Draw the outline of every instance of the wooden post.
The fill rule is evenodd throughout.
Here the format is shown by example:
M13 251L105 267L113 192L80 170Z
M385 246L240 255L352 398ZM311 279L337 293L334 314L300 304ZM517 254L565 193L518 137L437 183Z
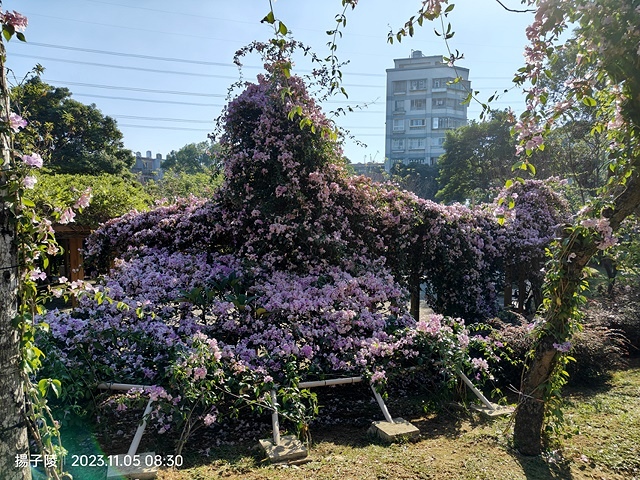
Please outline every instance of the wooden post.
M77 236L69 238L69 272L71 281L82 280L84 279L84 274L81 250L83 246L83 238Z

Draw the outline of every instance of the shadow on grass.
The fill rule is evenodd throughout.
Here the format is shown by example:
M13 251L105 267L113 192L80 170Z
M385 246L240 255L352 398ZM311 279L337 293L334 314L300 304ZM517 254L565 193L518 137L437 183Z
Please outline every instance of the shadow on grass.
M524 474L528 480L571 480L574 478L569 467L565 462L551 463L546 460L541 456L525 456L515 452L509 453L520 465Z
M204 454L202 451L196 451L192 448L188 448L183 455L184 459L184 464L179 468L182 469L201 467L205 467L218 477L222 477L228 474L242 474L253 470L267 464L264 458L263 452L257 448L256 442L248 442L232 445L227 445L217 446Z

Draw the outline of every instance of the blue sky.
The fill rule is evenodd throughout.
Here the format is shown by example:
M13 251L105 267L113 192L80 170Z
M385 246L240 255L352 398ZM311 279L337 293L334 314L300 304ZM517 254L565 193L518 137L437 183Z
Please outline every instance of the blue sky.
M228 87L240 77L232 61L234 52L254 40L269 40L272 28L259 22L269 10L269 0L184 0L177 2L160 0L4 0L4 9L20 11L29 18L26 44L13 40L7 45L8 65L19 80L37 63L45 66L44 81L53 85L69 88L78 101L95 104L104 114L114 117L124 135L125 146L134 151L166 154L189 143L204 141L226 101ZM347 26L338 45L338 58L351 61L343 70L349 101L340 96L324 105L326 111L349 105L368 104L366 108L339 119L338 123L367 146L363 147L349 140L345 143L345 153L353 162L382 161L384 156L385 69L393 67L393 59L408 57L414 49L429 55L446 54L446 46L433 32L434 25L426 24L410 39L391 45L385 39L390 28L398 29L419 7L421 0L360 0L358 7L348 13ZM459 65L470 69L471 86L485 99L495 92L511 88L511 78L523 62L524 30L531 18L530 14L507 13L495 0L458 0L449 18L456 33L450 45L466 55ZM334 16L342 10L340 0L277 0L274 4L276 15L293 32L294 38L310 46L320 57L328 55L326 31L335 27ZM518 112L524 107L523 96L519 89L513 89L497 101L496 108L511 107ZM259 57L247 57L244 78L251 81L261 70ZM296 59L295 72L306 73L309 68L304 59ZM473 103L469 109L469 118L478 118L481 108ZM520 8L520 0L502 0L509 7Z

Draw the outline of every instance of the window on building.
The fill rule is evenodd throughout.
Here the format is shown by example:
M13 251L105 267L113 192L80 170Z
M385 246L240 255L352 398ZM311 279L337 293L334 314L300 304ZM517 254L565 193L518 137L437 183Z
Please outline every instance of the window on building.
M410 129L414 130L419 129L425 129L426 127L426 119L411 119L410 122Z
M449 117L434 117L432 120L432 130L439 129L454 129L464 125L466 120L462 119Z
M405 81L394 81L393 84L393 90L394 94L399 94L406 93L407 86L407 82Z
M404 119L394 119L393 122L393 131L396 132L404 131Z
M432 84L432 88L438 89L436 88L442 88L442 80L440 79L433 79Z
M429 162L430 165L432 166L437 165L439 157L430 157Z
M405 109L404 104L404 100L396 100L394 103L394 111L397 112L404 112Z
M404 151L405 147L404 146L404 139L392 139L392 145L391 143L392 151Z
M435 108L441 108L447 106L447 103L445 98L433 98L432 101L432 107Z
M426 107L426 100L424 99L413 99L415 100L411 100L411 110L424 110Z
M415 150L424 149L425 147L425 139L423 138L413 138L408 140L408 146L409 150Z
M417 90L426 90L427 86L427 80L425 79L420 79L416 80L411 80L410 83L410 90L414 91Z

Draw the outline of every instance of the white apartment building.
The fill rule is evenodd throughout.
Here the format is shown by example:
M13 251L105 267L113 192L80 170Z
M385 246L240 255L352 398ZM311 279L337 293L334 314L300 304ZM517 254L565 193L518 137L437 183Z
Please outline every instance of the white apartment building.
M394 59L395 68L387 69L385 146L385 169L389 172L395 163L424 163L433 165L444 152L443 145L446 131L467 124L467 105L462 103L470 89L469 70L458 66L452 67L443 62L443 56L423 56L422 51L412 51L411 58ZM454 80L459 77L459 81Z

